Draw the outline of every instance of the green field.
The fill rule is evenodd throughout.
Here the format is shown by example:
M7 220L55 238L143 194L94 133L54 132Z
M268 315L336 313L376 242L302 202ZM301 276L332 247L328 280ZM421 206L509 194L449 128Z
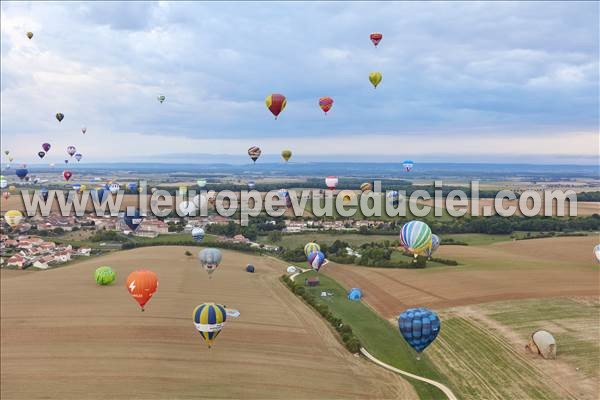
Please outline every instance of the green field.
M465 234L445 234L439 235L444 245L444 239L452 239L456 241L464 242L468 245L474 246L487 245L494 243L512 240L511 236L507 234L488 234L469 233Z
M346 296L346 290L334 280L319 273L320 286L312 288L306 287L307 291L311 293L322 303L327 305L333 313L351 326L355 335L359 338L363 346L374 356L382 361L400 369L447 384L447 379L440 374L427 355L427 351L421 356L421 360L416 360L416 352L410 348L401 336L398 330L387 321L380 317L372 310L361 302L349 301ZM440 399L446 397L438 389L428 384L413 380L409 380L422 399ZM318 275L314 272L310 271L297 276L296 281L300 283L306 278ZM333 296L319 297L322 291L333 293ZM435 343L429 347L436 347Z
M325 232L306 232L308 233L283 234L281 242L271 242L267 236L259 236L258 242L261 243L271 244L288 248L304 247L305 244L312 241L316 241L317 243L331 245L334 241L339 240L347 242L352 246L359 246L366 243L398 240L398 235L363 235L356 233L341 234Z

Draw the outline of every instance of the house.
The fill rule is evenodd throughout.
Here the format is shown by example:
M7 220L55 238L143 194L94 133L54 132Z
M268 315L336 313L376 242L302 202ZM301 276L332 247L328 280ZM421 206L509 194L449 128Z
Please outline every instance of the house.
M251 242L247 238L240 234L233 236L232 241L235 243L247 243Z
M145 231L151 233L156 233L154 237L160 234L169 234L168 224L161 220L157 219L144 219L137 230L140 231ZM142 235L137 235L140 236Z
M90 256L91 254L91 248L85 248L81 247L83 248L79 248L76 253L77 256Z
M140 237L156 238L159 234L158 232L142 229L137 229L134 235Z
M26 262L25 257L18 253L10 257L7 261L7 266L13 266L18 268L21 269L23 268Z

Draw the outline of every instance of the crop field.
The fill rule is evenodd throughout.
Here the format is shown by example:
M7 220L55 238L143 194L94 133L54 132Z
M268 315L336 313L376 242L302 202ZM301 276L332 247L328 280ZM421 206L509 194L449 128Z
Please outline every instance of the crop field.
M286 265L274 259L227 251L223 251L223 262L210 280L194 258L185 256L184 251L196 248L168 246L136 249L78 262L63 268L37 272L1 270L1 355L0 382L2 399L59 399L200 398L358 398L416 399L413 387L401 378L347 352L325 322L290 292L278 279ZM239 310L241 317L229 320L210 351L194 328L191 315L195 305L212 300ZM142 313L123 285L129 272L140 268L152 269L159 276L159 288ZM117 282L110 286L97 286L93 278L94 269L106 264L117 271ZM253 263L258 271L251 275L244 271L246 263Z

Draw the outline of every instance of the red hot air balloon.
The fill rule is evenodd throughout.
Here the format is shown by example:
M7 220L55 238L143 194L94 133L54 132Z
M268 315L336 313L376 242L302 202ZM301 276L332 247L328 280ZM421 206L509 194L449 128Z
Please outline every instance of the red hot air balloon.
M72 173L70 171L66 170L63 172L63 176L66 181L70 181L68 180L72 177Z
M129 275L126 282L126 287L130 294L140 305L142 311L144 311L144 306L151 298L156 291L158 286L158 279L156 274L150 270L136 270Z
M327 96L325 97L321 97L319 100L319 104L320 108L324 111L325 115L327 115L327 113L332 107L334 102L332 98Z
M265 100L267 108L270 110L277 120L278 115L283 111L286 106L287 102L285 96L278 94L272 94L267 96Z
M370 36L370 40L371 40L375 47L377 47L382 38L382 34L380 33L372 33Z

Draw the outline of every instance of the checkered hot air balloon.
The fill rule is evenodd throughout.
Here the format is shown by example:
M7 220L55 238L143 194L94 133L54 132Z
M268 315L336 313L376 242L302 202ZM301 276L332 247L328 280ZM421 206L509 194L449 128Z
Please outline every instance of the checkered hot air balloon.
M409 345L419 354L434 341L439 333L441 326L440 320L436 313L426 308L412 308L405 311L399 316L398 323L400 332Z

